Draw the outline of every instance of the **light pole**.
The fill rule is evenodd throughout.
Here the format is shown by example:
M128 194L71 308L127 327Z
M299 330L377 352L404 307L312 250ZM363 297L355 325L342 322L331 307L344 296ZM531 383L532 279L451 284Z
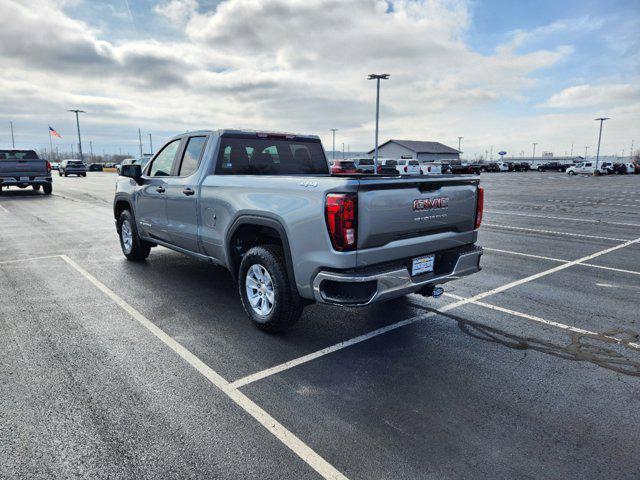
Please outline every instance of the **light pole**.
M11 120L10 122L10 126L12 142L12 148L15 148L14 133L13 128L13 124Z
M378 175L378 146L379 124L379 112L380 90L380 80L386 80L391 76L388 74L370 74L368 77L369 80L376 80L376 116L375 137L374 160L374 175Z
M93 156L92 141L88 142L90 143L90 161L93 162Z
M139 135L139 145L140 157L144 156L143 155L143 149L141 135L141 131L139 127L138 131Z
M461 140L465 137L459 136L458 139L458 150L461 154Z
M79 144L79 151L80 159L83 163L83 157L81 140L81 136L79 122L79 113L87 113L84 111L76 109L72 109L67 111L75 113L76 119L78 136Z
M571 152L570 156L573 157L574 144L572 141L571 148Z
M333 137L332 155L332 159L335 160L335 134L337 130L338 129L332 128L334 129L329 129L332 131Z
M590 148L589 146L585 146L585 155L584 159L586 162L587 158L587 153L589 148Z
M599 134L597 150L596 163L595 168L597 172L598 170L599 158L600 150L601 138L602 134L603 122L609 119L608 117L601 117L594 120L600 122Z
M533 152L532 159L535 159L535 153L537 142L533 142L535 143L532 143L533 147Z
M342 143L342 158L344 161L345 157L345 145L343 141Z
M150 152L153 156L153 148L152 139L152 135L153 134L149 133L150 150Z

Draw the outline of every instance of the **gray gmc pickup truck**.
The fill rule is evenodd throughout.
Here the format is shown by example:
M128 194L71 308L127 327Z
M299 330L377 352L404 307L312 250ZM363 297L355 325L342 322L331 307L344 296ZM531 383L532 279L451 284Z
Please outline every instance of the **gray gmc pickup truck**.
M34 150L8 149L2 149L0 152L0 194L3 188L13 186L21 188L26 188L30 186L37 191L42 187L44 193L48 195L52 193L52 188L51 165L47 160L40 159Z
M362 306L416 292L432 296L437 285L480 271L481 248L475 245L483 211L483 191L476 178L448 175L427 176L330 175L324 150L317 136L223 130L190 132L171 138L144 168L139 165L124 165L117 183L113 207L122 251L129 260L145 260L154 246L160 245L226 267L237 282L244 309L258 327L271 332L283 330L297 321L305 305L314 301L349 306Z

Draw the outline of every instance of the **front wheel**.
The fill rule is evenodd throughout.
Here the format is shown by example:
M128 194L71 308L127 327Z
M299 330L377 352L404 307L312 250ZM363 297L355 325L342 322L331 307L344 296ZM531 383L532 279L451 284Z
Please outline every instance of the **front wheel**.
M283 331L297 322L302 314L303 303L294 286L290 283L281 246L271 245L263 245L251 248L243 257L239 271L239 291L244 309L255 325L262 330L273 333Z
M43 191L45 195L50 195L52 192L52 185L50 184L47 184L43 185Z
M128 260L135 261L143 261L149 256L151 245L139 237L136 224L134 220L133 216L129 210L124 210L118 218L118 232L120 239L120 243L123 253Z
M575 172L574 171L573 171L566 172L570 175L575 175Z
M35 191L39 191L40 189L40 185L32 185L33 190Z

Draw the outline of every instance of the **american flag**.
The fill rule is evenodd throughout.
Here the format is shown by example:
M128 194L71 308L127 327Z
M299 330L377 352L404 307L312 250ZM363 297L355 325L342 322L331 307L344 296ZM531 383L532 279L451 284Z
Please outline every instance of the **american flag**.
M50 126L49 125L49 130L50 134L55 136L59 138L62 138L60 134L54 129Z

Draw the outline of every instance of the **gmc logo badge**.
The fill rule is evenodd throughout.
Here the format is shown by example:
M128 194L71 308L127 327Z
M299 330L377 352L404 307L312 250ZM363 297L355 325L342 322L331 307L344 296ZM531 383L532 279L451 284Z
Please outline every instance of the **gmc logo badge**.
M413 211L421 211L435 209L447 208L449 198L445 196L441 197L421 199L417 199L413 201Z

